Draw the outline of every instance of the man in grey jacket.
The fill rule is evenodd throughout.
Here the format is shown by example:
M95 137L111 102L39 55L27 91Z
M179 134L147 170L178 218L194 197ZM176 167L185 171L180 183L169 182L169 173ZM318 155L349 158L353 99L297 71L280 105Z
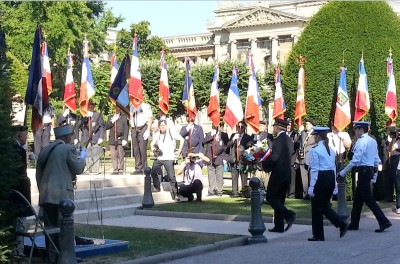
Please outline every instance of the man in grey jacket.
M39 204L43 210L44 226L60 227L60 221L61 217L58 206L61 201L65 199L69 199L74 200L74 192L73 183L76 179L76 175L82 173L85 167L86 150L82 150L80 155L71 144L71 137L73 133L73 127L69 125L58 127L54 129L56 140L41 151L37 161L36 177L39 193ZM57 263L57 256L54 249L49 248L49 263ZM59 241L58 234L50 236L59 250ZM47 240L45 246L51 247Z

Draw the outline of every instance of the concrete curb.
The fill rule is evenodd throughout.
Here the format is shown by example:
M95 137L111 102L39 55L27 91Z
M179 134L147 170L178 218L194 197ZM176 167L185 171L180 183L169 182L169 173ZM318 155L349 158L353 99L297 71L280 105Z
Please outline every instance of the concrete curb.
M247 235L242 237L221 241L219 241L212 244L203 245L181 250L179 250L162 254L146 257L138 259L125 261L119 264L154 264L163 262L170 261L190 256L198 255L213 251L220 250L232 247L243 246L248 244L248 239Z

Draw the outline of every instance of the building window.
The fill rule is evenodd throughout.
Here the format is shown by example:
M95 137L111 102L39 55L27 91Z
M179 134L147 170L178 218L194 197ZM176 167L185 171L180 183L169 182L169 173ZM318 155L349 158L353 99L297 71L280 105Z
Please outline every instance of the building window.
M257 48L260 49L269 49L271 46L271 40L267 39L261 39L257 40Z
M249 50L251 49L250 42L249 42L246 40L238 40L236 45L237 51L237 59L242 60L244 56L245 59Z
M279 36L278 41L279 45L286 43L293 43L293 38L289 35L285 35L287 36Z

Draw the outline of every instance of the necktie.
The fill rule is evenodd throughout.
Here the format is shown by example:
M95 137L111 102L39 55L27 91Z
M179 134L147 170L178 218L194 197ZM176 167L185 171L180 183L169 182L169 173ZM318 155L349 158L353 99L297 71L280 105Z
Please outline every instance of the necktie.
M189 131L189 134L188 139L189 143L188 146L189 144L189 149L192 149L192 129L193 131L192 127Z
M117 150L118 146L117 130L117 121L118 121L117 119L114 123L114 136L115 146L115 150Z
M213 136L212 147L212 161L215 161L216 155L216 135Z
M88 137L90 138L92 134L92 117L89 116L88 119Z

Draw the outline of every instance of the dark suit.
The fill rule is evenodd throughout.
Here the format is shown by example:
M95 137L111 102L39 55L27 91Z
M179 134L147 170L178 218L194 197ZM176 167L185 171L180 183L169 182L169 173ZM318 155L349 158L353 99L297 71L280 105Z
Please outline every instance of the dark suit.
M249 135L245 133L243 133L242 137L239 143L239 145L236 139L234 141L233 139L236 134L237 133L233 133L230 138L229 142L227 144L227 149L229 149L229 153L228 162L231 163L232 188L232 195L236 196L237 194L238 196L238 182L239 174L241 178L242 188L247 185L247 173L240 172L238 169L239 162L242 158L238 152L238 145L244 146L243 147L245 150L254 144L253 138Z
M124 150L122 144L123 140L127 141L128 137L129 130L128 121L125 115L121 113L118 120L113 123L111 122L112 116L110 116L105 126L106 130L110 129L109 138L109 142L111 154L112 163L113 167L113 173L123 173L124 169Z
M74 126L74 133L71 138L71 140L73 143L75 139L79 140L79 131L78 124L79 126L78 118L76 115L76 114L71 113L66 117L64 117L63 114L58 114L57 117L57 126L61 126L69 124L73 126Z
M267 171L271 171L267 189L267 200L274 210L274 228L278 231L284 231L284 219L288 221L294 214L294 212L287 209L284 204L288 187L289 187L291 178L291 168L290 164L291 160L291 156L294 148L292 141L283 130L274 140L271 155L269 158L262 162L263 169Z
M294 198L296 189L296 166L297 154L297 150L298 149L294 148L292 153L291 160L291 181L290 186L288 190L288 197ZM297 142L299 138L299 134L295 131L293 130L289 132L286 132L289 137L292 141L293 142Z
M190 146L193 148L193 153L198 153L203 152L203 148L204 134L202 127L196 124L194 124L191 136L187 128L187 126L183 126L180 131L180 135L185 139L184 144L182 149L182 153L183 157L186 157L187 153L188 150ZM189 142L189 137L191 140L191 145Z
M215 191L217 195L222 195L223 181L224 165L223 160L227 158L226 155L226 145L230 139L226 133L218 131L217 135L211 136L211 132L206 134L204 141L204 146L205 144L206 151L205 155L210 159L210 163L208 165L208 175L209 187L208 191L209 195L213 195ZM214 156L213 153L213 143L214 145Z

